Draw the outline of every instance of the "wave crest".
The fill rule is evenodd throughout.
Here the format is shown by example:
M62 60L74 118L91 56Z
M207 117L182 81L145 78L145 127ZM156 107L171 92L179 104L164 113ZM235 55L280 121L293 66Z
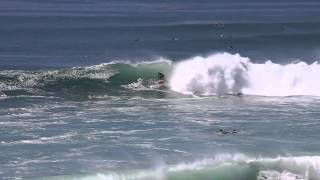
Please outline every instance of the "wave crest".
M243 180L314 180L319 179L320 175L319 167L320 163L319 156L284 157L272 158L250 158L240 154L235 155L223 154L211 159L204 159L204 160L191 163L182 163L177 165L163 166L153 169L112 172L101 172L91 175L48 177L42 179L93 179L122 180L202 180L210 180L215 179L228 180L232 179Z
M277 64L270 61L259 64L251 62L249 58L240 56L239 54L220 53L205 57L199 56L181 61L177 63L173 63L169 60L162 60L147 62L142 62L134 64L127 62L116 62L86 67L79 67L66 69L50 70L26 71L17 70L7 71L0 71L0 91L9 96L15 93L7 91L23 90L34 93L45 92L52 92L72 94L78 94L86 96L92 92L110 94L117 96L120 88L132 86L140 77L144 83L149 81L156 82L158 71L166 74L169 84L171 90L182 94L205 95L240 94L270 96L288 96L303 95L320 96L320 86L317 79L320 78L320 65L317 61L312 64L308 64L304 62L297 62L285 65Z
M117 92L123 85L127 85L136 81L140 78L144 80L151 80L157 78L157 72L163 72L167 74L169 73L171 65L171 61L159 60L160 61L144 62L133 64L122 62L115 62L85 67L80 67L52 70L22 71L24 70L0 71L0 92L11 95L17 93L13 91L27 91L33 93L49 93L53 92L59 94L77 94L86 96L89 93L95 93L99 92L108 94L113 92Z

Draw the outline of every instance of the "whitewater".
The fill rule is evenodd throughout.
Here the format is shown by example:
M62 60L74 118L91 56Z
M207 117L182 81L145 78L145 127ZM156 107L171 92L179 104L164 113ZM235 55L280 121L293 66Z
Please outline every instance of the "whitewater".
M178 165L170 167L160 166L154 169L126 172L102 172L90 175L74 176L63 176L52 178L42 178L45 179L84 179L119 180L166 180L164 179L173 180L183 179L188 180L201 179L205 180L214 179L230 179L249 180L254 179L261 180L265 179L280 180L296 180L319 179L319 157L296 157L292 158L280 157L272 159L268 158L251 159L240 154L232 155L223 154L213 158L190 163L182 163ZM229 171L233 169L233 173Z
M242 57L238 54L221 53L205 57L198 56L184 61L177 64L170 80L170 85L173 90L184 93L188 93L204 95L223 94L246 94L251 95L274 96L310 95L319 96L320 94L320 88L315 81L316 81L316 77L320 77L320 65L316 62L309 64L299 61L294 63L284 64L279 64L268 61L262 64L252 63L249 58Z
M32 92L37 89L48 91L59 91L64 88L68 88L70 84L78 85L81 91L88 83L96 90L103 90L107 92L111 89L119 88L132 85L135 83L151 90L156 90L156 88L151 89L156 85L158 71L167 75L167 89L181 94L192 95L202 95L206 96L231 94L236 95L283 96L320 96L320 86L318 86L316 77L320 77L320 66L317 61L310 64L296 60L291 63L285 64L280 64L274 63L270 60L260 64L254 63L248 58L238 54L222 53L217 53L206 56L198 56L175 62L171 60L163 58L154 61L133 63L118 61L85 67L76 67L67 69L28 71L15 70L7 71L1 71L0 88L4 97L6 91L10 94L10 90L27 89Z
M320 180L320 82L319 46L320 38L320 2L316 0L197 0L150 1L146 0L74 0L70 1L62 0L1 0L0 11L0 180L188 180ZM159 78L158 73L164 74L164 79Z

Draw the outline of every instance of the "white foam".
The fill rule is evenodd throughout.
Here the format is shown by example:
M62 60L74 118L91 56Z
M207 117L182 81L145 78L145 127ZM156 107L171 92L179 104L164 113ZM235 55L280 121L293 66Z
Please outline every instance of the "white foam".
M304 180L319 179L319 171L320 156L285 157L269 158L251 158L241 154L220 154L212 158L204 159L199 161L188 163L182 163L175 165L171 165L161 164L154 169L111 172L102 172L77 178L75 177L69 179L92 179L115 180L159 180L172 179L168 177L179 177L179 174L187 172L201 172L201 170L206 169L203 173L211 171L213 176L215 172L226 177L230 174L239 173L233 169L242 166L249 167L252 171L248 172L257 172L257 180ZM194 176L195 177L189 179L195 179L198 177ZM244 178L239 177L241 180Z
M182 62L176 65L174 72L170 80L170 87L174 90L182 93L191 94L201 94L208 95L215 94L238 93L247 84L246 79L246 67L249 61L249 59L241 57L238 55L233 55L224 53L222 54L218 54L207 57L201 57L199 56Z
M221 53L208 56L209 57L195 57L181 62L176 65L170 80L170 86L172 90L186 94L206 95L227 94L233 94L242 93L252 95L275 96L309 95L316 96L320 96L320 84L317 82L320 77L320 65L316 62L309 65L303 62L293 64L281 65L268 61L262 64L255 64L251 62L249 58L242 57L238 54Z
M320 84L317 82L320 77L320 65L316 62L309 65L303 62L295 64L291 64L283 65L273 63L269 61L263 64L251 64L247 73L248 75L248 81L250 82L250 86L242 91L247 94L263 95L272 96L279 96L302 95L309 95L320 96Z
M166 169L168 172L173 171L198 170L200 170L206 167L209 167L226 164L245 164L258 168L259 173L257 177L258 180L297 180L320 179L320 156L310 156L288 157L266 158L253 158L246 156L242 154L233 154L235 155L227 154L221 154L211 158L202 160L190 163L181 163L177 165L170 167Z
M66 134L56 136L46 137L42 137L34 139L26 140L21 140L9 142L1 141L1 144L7 145L12 144L46 144L63 143L69 143L73 140L70 139L78 134L74 133L64 133Z
M307 178L305 178L299 175L286 171L280 172L272 170L268 170L270 171L260 171L258 176L257 179L258 180L307 180Z
M143 60L135 61L137 62L128 59L128 60L119 59L106 63L102 63L97 65L82 67L84 68L89 70L93 70L102 69L109 67L109 65L120 64L126 64L132 66L138 67L140 66L157 65L172 65L172 61L167 59L163 57L157 57L159 58L154 58L156 59L151 61L149 60ZM73 69L76 69L81 68L81 67L73 67Z

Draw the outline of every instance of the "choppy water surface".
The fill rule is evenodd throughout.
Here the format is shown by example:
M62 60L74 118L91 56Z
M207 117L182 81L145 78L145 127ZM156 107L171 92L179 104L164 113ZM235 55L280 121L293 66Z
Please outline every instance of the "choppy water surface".
M176 0L155 2L142 0L123 1L107 0L74 0L70 1L56 0L1 0L0 8L0 179L40 179L169 180L320 180L320 150L319 146L320 88L319 42L320 38L320 3L315 0L280 0L275 1L233 0L222 1L218 0L184 1ZM166 76L165 86L159 86L157 76L159 71Z
M32 97L21 97L9 98L1 100L1 165L0 170L2 178L17 177L38 177L58 175L70 175L69 178L77 177L82 178L88 177L92 174L98 179L102 176L125 179L127 173L146 173L147 178L156 179L160 177L158 173L170 179L183 179L184 170L195 175L192 179L217 179L224 176L250 177L254 179L258 174L264 171L270 171L266 176L272 176L275 172L282 173L286 171L297 174L303 178L307 178L306 173L315 171L316 175L314 179L318 179L319 151L318 119L319 115L319 99L311 97L288 97L282 98L272 97L238 96L167 98L164 92L153 92L154 96L163 96L163 98L123 97L99 96L92 100L80 102L64 101L58 98ZM127 179L143 179L143 177L128 175ZM232 169L239 169L233 174L228 174L228 166ZM237 132L224 134L219 132L220 129ZM221 167L224 171L214 170ZM283 155L283 159L276 159ZM148 175L149 171L156 171Z

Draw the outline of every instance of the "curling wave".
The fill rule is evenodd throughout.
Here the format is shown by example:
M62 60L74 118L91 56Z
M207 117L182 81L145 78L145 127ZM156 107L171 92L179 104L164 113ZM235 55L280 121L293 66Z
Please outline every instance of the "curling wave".
M219 180L228 180L232 179L243 180L315 180L320 178L320 156L314 156L290 157L266 158L249 158L243 155L221 155L214 158L191 163L182 163L182 164L165 167L160 167L154 170L140 170L124 172L103 172L90 175L72 176L47 177L42 179L49 179L53 180L58 179L76 179L83 180L81 179L106 180Z
M320 96L320 86L317 79L320 78L320 65L317 61L312 64L308 64L302 61L284 65L274 63L270 61L260 64L253 63L249 58L243 57L238 54L220 53L205 57L199 56L173 63L173 61L163 59L156 61L136 63L122 62L116 62L86 67L78 67L66 69L52 70L24 71L20 70L4 71L0 71L0 93L2 97L30 93L38 95L39 93L74 94L87 96L91 93L110 94L117 96L121 87L123 92L129 89L147 89L142 87L146 87L151 90L157 78L157 71L166 74L168 82L168 87L173 91L181 94L204 95L239 94L270 96L288 96L303 95Z
M115 62L109 63L86 67L79 67L55 70L49 70L27 71L20 70L0 71L0 91L2 95L20 95L24 93L30 93L34 94L43 93L71 94L81 94L86 95L91 92L95 93L99 92L109 94L107 93L117 92L124 85L128 85L135 82L139 79L143 79L145 82L156 79L157 75L157 72L163 72L169 75L171 66L171 61L163 60L157 60L159 61L145 62L134 64L122 62Z

